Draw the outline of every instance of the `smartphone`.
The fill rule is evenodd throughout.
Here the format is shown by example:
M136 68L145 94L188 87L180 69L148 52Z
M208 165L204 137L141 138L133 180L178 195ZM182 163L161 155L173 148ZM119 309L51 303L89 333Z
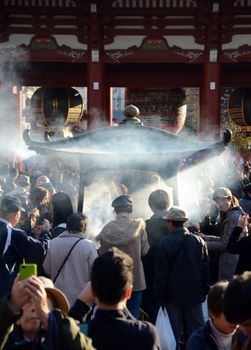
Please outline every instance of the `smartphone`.
M21 264L19 267L20 280L24 280L30 277L31 276L37 276L37 265L35 264Z

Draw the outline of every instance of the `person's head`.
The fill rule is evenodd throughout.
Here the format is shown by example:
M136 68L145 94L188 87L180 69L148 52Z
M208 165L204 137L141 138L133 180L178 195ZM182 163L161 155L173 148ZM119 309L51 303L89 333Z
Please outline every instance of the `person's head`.
M49 200L49 196L48 192L45 188L41 187L36 187L32 189L30 196L30 200L33 206L36 207L42 207L48 204Z
M159 189L156 190L150 193L148 200L148 203L150 207L153 212L159 211L163 211L168 209L170 205L170 199L169 195L166 191Z
M18 178L17 181L18 185L28 191L30 187L31 183L30 182L30 177L26 175L21 174Z
M66 297L62 291L54 287L53 282L48 278L41 276L34 278L40 283L40 290L37 292L45 291L47 296L47 302L49 310L52 310L56 308L61 310L65 314L67 314L69 310L69 303ZM22 310L22 314L21 318L17 321L17 325L19 325L24 333L30 340L34 340L37 334L40 329L41 320L38 315L36 310L35 303L33 299L29 299L29 301L23 306Z
M45 188L48 192L49 194L49 198L51 198L55 193L56 192L54 187L48 176L44 175L40 175L36 180L35 183L35 187L41 187Z
M229 189L224 187L219 187L213 194L213 199L218 207L220 211L225 212L229 211L233 206L234 205L232 193Z
M77 233L82 232L83 234L86 230L87 224L87 217L82 213L74 213L70 215L67 220L67 230L71 233Z
M45 182L46 183L50 183L50 180L48 176L44 175L40 175L36 180L35 183L35 187L39 187L40 186L44 187Z
M200 232L200 223L198 222L189 222L189 225L187 225L187 228L189 232L193 233Z
M35 306L34 301L30 299L23 307L22 310L22 314L21 318L17 321L17 325L19 325L24 333L26 337L27 337L31 340L35 339L36 335L40 328L41 321L37 314Z
M9 170L9 175L11 179L15 180L17 179L19 174L18 169L14 167L10 167Z
M18 223L20 219L21 215L21 211L25 211L21 204L20 200L17 198L6 196L2 198L1 205L1 216L7 220L11 223L14 228Z
M52 207L53 223L53 227L54 227L62 223L66 223L68 218L72 213L73 215L73 208L72 203L70 198L66 193L62 192L58 192L53 195L52 200Z
M224 312L224 297L225 291L229 283L228 281L220 281L215 284L210 290L208 296L208 311L212 321L215 327L220 331L225 334L230 334L234 332L236 328L236 324L231 323L227 321Z
M250 183L246 185L245 185L243 189L244 195L245 198L247 199L251 199L251 183Z
M167 226L169 230L173 230L174 228L178 228L183 227L185 222L188 220L186 212L180 208L174 206L168 211L166 216L162 217L166 220L167 220Z
M121 195L115 199L112 203L112 207L113 207L116 214L121 213L132 213L133 203L131 197L127 195Z
M227 320L232 323L239 324L243 332L251 338L251 276L251 271L247 271L240 275L234 276L233 280L229 282L229 284L225 292L224 306L224 310Z
M131 294L132 287L133 281L133 262L131 257L116 248L111 248L111 249L96 259L93 264L91 274L91 281L93 293L99 302L106 305L113 305L117 304L122 301L130 298Z

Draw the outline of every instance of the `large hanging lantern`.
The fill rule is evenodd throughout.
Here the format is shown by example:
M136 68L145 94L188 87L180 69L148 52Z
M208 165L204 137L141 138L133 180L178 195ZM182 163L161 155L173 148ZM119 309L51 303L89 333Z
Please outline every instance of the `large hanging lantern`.
M140 117L144 125L167 130L177 134L181 131L185 123L187 107L186 102L186 95L184 89L180 88L167 89L163 88L148 88L142 89L128 88L126 94L126 101L128 104L132 104L138 107L140 112Z
M240 126L242 132L247 134L251 134L251 88L236 88L232 93L229 98L228 105L228 110L230 117L236 124Z
M80 122L83 114L83 103L82 98L78 91L72 88L64 88L58 87L54 88L42 87L35 91L31 98L31 110L32 116L38 119L42 120L44 125L48 131L56 131L61 129L65 126L72 124L76 124Z

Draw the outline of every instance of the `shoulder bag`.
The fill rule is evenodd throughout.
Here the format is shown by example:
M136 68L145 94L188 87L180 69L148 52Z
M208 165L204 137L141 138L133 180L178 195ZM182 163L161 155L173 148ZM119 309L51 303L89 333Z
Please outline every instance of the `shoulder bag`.
M63 262L58 270L56 275L53 281L54 284L57 279L60 273L69 257L72 251L79 241L85 239L83 238L79 238L73 245L65 258Z

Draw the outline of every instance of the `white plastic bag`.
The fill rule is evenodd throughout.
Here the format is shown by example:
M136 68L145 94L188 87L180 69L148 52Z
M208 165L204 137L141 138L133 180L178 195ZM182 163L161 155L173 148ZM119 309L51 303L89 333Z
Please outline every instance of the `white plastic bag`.
M164 308L160 307L158 313L156 323L155 325L159 335L160 343L161 350L175 350L176 348L176 342L170 322L168 314L166 308Z

